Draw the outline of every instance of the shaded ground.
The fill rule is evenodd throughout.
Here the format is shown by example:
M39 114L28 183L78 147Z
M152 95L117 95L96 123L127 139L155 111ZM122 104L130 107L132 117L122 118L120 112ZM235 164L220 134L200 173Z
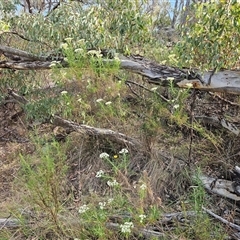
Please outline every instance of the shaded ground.
M26 125L24 125L23 118L21 118L22 112L20 115L21 110L18 106L18 104L12 103L0 104L0 123L1 121L0 130L0 208L4 211L3 209L11 203L14 197L13 184L17 175L19 168L19 153L26 153L31 151L30 143L28 137L28 130L26 129ZM1 212L0 214L6 216L8 213Z

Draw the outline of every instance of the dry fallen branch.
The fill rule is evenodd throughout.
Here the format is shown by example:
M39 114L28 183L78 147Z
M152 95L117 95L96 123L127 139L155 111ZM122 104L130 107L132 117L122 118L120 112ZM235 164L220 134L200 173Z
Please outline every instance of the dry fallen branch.
M208 85L209 78L212 72L207 72L201 75L196 71L188 69L181 69L174 67L158 64L152 61L147 60L142 57L130 56L131 57L121 56L119 58L120 68L143 76L147 78L146 80L150 83L166 86L168 86L171 78L171 80L176 87L185 88L193 88L206 91L217 92L225 92L239 94L240 92L240 71L238 70L233 71L227 70L216 72L211 78L211 84ZM6 55L10 55L10 60L0 61L0 68L5 68L23 70L29 70L33 69L37 70L46 69L51 69L52 60L47 56L39 56L20 50L6 46L0 45L0 52ZM68 65L61 56L59 59L55 58L54 60L59 63L59 67L68 67ZM116 60L112 59L103 59L103 62L110 63ZM11 56L14 56L15 58L11 60ZM20 60L15 60L16 56Z
M232 223L221 217L209 210L204 207L201 208L210 215L217 219L223 223L228 225L229 226L239 231L240 231L240 226L236 224Z
M127 136L126 135L109 129L97 128L82 124L78 124L68 120L62 119L62 118L58 116L54 116L53 119L53 123L54 125L69 129L71 131L75 131L83 133L90 135L100 136L110 140L128 145L130 145L139 149L143 148L142 147L140 143L135 139Z
M234 186L234 182L222 179L217 179L210 177L204 176L200 176L199 178L201 181L203 185L206 190L212 193L214 193L220 196L231 199L235 201L240 201L240 196L237 195L236 190L236 188L239 186Z
M90 126L82 124L78 124L74 122L67 120L61 118L61 117L57 116L53 116L53 117L52 121L54 125L59 126L66 128L71 131L76 131L82 133L84 133L91 136L99 136L115 142L134 147L139 150L143 148L139 141L126 135L109 129L97 128ZM16 92L9 88L8 92L10 96L11 96L20 103L25 104L29 102L27 99L22 96L18 95Z
M33 54L29 53L25 51L20 50L6 46L0 45L0 52L4 54L5 56L10 58L11 60L11 57L20 58L18 59L22 61L25 60L42 61L46 61L46 58L44 57L37 56Z
M8 218L0 218L0 230L4 228L15 228L20 226L20 223L18 219Z

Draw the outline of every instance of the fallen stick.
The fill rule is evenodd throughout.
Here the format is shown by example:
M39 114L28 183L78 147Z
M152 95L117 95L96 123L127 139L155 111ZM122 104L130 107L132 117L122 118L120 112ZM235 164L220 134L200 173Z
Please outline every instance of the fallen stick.
M226 224L231 227L239 231L240 231L240 226L231 222L230 222L225 219L221 217L209 210L204 207L201 208L210 215L217 219L223 223Z

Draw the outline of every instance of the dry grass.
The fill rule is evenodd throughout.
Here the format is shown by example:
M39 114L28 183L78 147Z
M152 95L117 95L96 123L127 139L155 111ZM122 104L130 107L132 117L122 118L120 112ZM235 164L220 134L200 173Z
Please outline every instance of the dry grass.
M189 105L190 98L185 99L184 106L184 115L174 115L168 105L158 99L156 95L135 86L130 89L125 86L124 82L113 76L105 79L91 75L82 79L75 79L71 81L63 78L61 83L52 88L46 88L46 78L43 78L44 96L49 95L59 100L58 105L54 107L54 114L69 116L69 120L90 125L96 127L108 128L125 134L139 140L141 147L135 147L117 142L98 136L91 136L54 126L49 123L38 123L34 111L27 112L29 121L25 119L25 114L18 117L14 123L7 116L13 110L7 105L1 105L1 120L6 122L0 133L12 138L15 143L1 143L1 150L2 161L0 179L4 187L0 193L2 214L5 218L10 212L15 216L21 219L29 219L34 223L30 226L24 225L18 230L1 232L2 239L36 239L40 237L44 239L70 239L75 236L81 235L91 239L125 239L122 235L103 227L105 222L109 222L114 215L114 221L121 223L127 219L123 214L130 214L130 218L136 220L138 214L143 213L149 216L146 225L153 225L160 231L166 232L166 239L204 239L204 234L198 238L199 233L197 227L204 227L206 233L211 225L206 219L205 225L187 224L183 226L173 223L175 233L168 231L166 227L158 223L159 213L164 212L192 210L191 194L194 184L192 178L199 166L203 172L215 176L225 175L236 164L238 155L230 157L239 151L239 137L235 137L223 130L202 126L203 133L194 130L191 163L188 158L191 131L188 123ZM48 145L52 143L59 139L60 153L66 156L65 165L69 168L64 175L60 168L58 173L62 180L58 198L60 209L55 220L50 216L47 208L43 208L31 198L32 193L27 187L22 174L19 153L26 159L30 158L33 169L37 169L41 163L41 156ZM94 214L100 201L106 201L110 196L116 200L114 205L107 207L108 214L98 223ZM90 220L86 218L86 226L79 221L78 209L85 203L90 205L94 209L92 213L93 231L88 226ZM40 98L42 93L34 88L26 97L32 102ZM203 103L206 99L201 96L198 101L197 110L198 114L204 114L206 109ZM123 147L129 150L128 161L125 166L119 152ZM117 190L108 186L107 181L110 177L116 179L121 187ZM103 152L107 152L116 167L98 156ZM108 177L104 180L96 177L97 172L102 169ZM13 138L17 135L23 136L28 139L29 143L17 143L19 138ZM63 90L67 91L69 104L63 99L61 94ZM217 199L208 199L207 205L214 206ZM142 183L146 184L146 192L141 193L140 187ZM133 78L133 75L126 75L122 73L122 79ZM154 207L159 211L154 218ZM211 98L212 110L216 109ZM99 103L95 100L102 98L103 102ZM140 239L133 234L131 239ZM6 127L12 131L6 134ZM153 87L142 82L147 88ZM66 114L68 107L71 111ZM22 215L23 210L28 213ZM104 104L111 101L110 105ZM234 118L239 118L238 113ZM93 238L90 233L95 234ZM139 78L134 79L139 82ZM13 130L15 135L11 135Z

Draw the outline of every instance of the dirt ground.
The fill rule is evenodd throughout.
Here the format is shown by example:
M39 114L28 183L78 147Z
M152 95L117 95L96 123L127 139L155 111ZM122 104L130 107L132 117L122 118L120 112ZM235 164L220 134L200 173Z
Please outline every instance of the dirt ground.
M4 205L5 206L12 202L13 195L14 193L13 188L13 184L15 180L16 174L19 169L19 160L18 153L25 152L29 151L30 143L28 137L28 131L21 118L21 109L18 108L17 104L9 102L10 103L2 104L0 106L0 160L0 209L4 209ZM1 213L1 214L5 215L8 213Z

